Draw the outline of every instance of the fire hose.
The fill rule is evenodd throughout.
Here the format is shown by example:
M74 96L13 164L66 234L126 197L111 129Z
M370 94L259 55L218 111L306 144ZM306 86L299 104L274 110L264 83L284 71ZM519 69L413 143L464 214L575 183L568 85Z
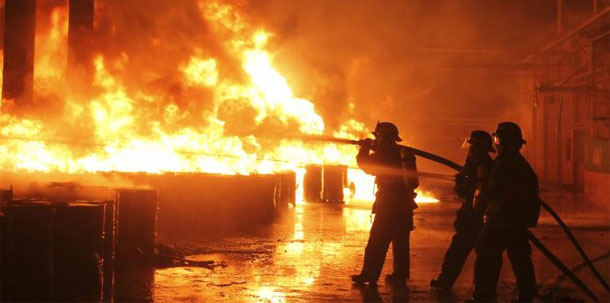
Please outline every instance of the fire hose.
M567 277L589 297L593 302L600 302L594 293L587 287L585 283L581 280L571 271L532 233L528 229L528 237L531 243L536 247ZM608 285L591 261L564 221L560 217L545 201L539 199L541 205L557 222L568 237L571 242L576 248L583 259L602 286L610 292L610 289ZM440 156L418 149L401 145L402 148L406 148L410 150L416 155L452 168L459 172L461 165ZM363 140L357 140L329 137L311 136L306 138L310 140L330 142L344 144L362 145Z
M428 159L435 162L445 165L458 171L462 168L460 165L452 161L437 155L418 149L411 147L400 145L403 148L405 148L411 151L417 156ZM339 138L322 136L308 136L303 138L304 141L320 141L344 144L361 145L364 140L356 140Z

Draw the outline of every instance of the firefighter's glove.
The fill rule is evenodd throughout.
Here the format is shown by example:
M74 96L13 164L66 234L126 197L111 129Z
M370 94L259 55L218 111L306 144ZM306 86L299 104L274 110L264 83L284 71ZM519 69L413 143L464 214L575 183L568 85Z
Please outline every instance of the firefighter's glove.
M472 197L473 192L472 191L473 184L471 183L474 181L472 177L464 174L457 174L455 178L455 181L454 190L458 197L463 198L467 198Z
M370 150L371 149L373 148L374 144L374 140L369 138L365 138L367 139L363 139L358 142L361 147L361 148Z

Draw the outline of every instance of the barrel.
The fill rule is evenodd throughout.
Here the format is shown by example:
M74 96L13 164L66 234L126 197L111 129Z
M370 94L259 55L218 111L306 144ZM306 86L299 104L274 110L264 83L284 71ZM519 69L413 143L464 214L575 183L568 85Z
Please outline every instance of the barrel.
M118 266L128 266L137 263L147 263L150 257L154 255L156 236L156 227L158 208L158 194L157 190L141 189L118 189L118 210L116 260Z
M4 218L2 228L3 263L2 268L2 301L53 301L53 226L55 209L48 203L40 202L7 204L3 206Z
M323 168L323 177L322 200L326 202L340 203L344 203L344 194L343 190L347 182L347 166L341 165L325 165Z
M156 237L156 227L158 207L158 190L132 189L118 189L116 244L114 296L114 301L152 301L152 286L154 270L151 263L151 258L154 254Z
M107 302L112 301L114 286L115 249L116 243L116 239L117 217L116 213L117 209L116 204L117 204L116 200L103 200L99 201L86 201L89 203L96 205L100 205L105 208L104 221L103 244L103 268L102 301Z
M55 274L54 283L54 301L60 301L83 302L98 301L102 300L102 268L104 245L103 237L105 205L96 205L88 203L53 203L55 208L53 257Z
M263 226L267 226L272 223L276 209L276 204L277 178L273 175L250 175L246 176L235 176L232 178L236 181L230 198L238 202L234 207L237 212L237 217L232 217L226 219L228 220L237 220L237 224L241 231L248 232Z
M303 182L304 194L304 198L306 202L319 202L322 198L321 194L322 192L322 165L306 165L306 170Z
M284 172L277 175L278 179L277 194L277 209L282 210L288 208L289 204L295 205L296 201L296 172Z
M12 188L10 189L0 189L0 203L7 203L12 201L13 197L13 192Z
M202 235L217 235L219 231L226 230L231 222L226 219L231 216L237 201L232 200L229 195L235 187L227 186L228 182L232 182L230 176L224 176L199 173L166 173L166 174L150 176L151 184L159 190L159 205L161 209L158 228L164 235L174 239L185 240L200 239Z

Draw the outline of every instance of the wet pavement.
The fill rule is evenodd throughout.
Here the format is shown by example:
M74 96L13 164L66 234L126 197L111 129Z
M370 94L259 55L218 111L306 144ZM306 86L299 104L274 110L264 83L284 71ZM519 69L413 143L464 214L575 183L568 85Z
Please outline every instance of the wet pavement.
M223 261L229 266L212 270L194 267L179 267L159 269L149 272L143 299L152 299L157 302L460 302L471 296L474 258L474 252L470 257L452 292L444 293L432 290L428 284L438 273L445 250L453 233L452 224L458 204L454 202L421 204L415 215L416 229L411 234L411 278L405 287L395 288L381 280L378 288L354 287L348 276L359 273L370 226L370 211L367 205L356 206L352 205L306 204L290 209L270 227L237 237L212 238L183 241L161 238L165 242L196 247L209 253L188 256L192 259ZM573 200L549 196L554 202L591 258L599 257L595 264L606 279L610 280L610 266L608 260L610 248L610 214L585 208L575 212ZM586 297L567 280L538 251L534 250L534 259L538 281L546 298L559 295L564 299ZM544 215L534 233L572 269L583 261L550 217ZM515 285L509 261L505 261L499 286L499 301L510 301ZM610 299L587 269L583 268L577 272L605 303ZM392 249L388 253L382 276L391 272Z

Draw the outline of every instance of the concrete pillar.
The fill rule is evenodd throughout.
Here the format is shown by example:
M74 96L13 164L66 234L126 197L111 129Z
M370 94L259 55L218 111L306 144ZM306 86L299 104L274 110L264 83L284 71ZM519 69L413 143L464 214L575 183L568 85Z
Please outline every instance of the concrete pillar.
M72 78L77 77L81 79L84 77L87 79L91 77L91 34L93 29L94 15L94 0L69 0L69 19L68 42L69 49L68 54L68 76Z
M5 0L4 54L3 80L2 93L3 99L14 100L15 105L22 105L32 103L33 91L34 57L35 41L36 5L36 0Z

